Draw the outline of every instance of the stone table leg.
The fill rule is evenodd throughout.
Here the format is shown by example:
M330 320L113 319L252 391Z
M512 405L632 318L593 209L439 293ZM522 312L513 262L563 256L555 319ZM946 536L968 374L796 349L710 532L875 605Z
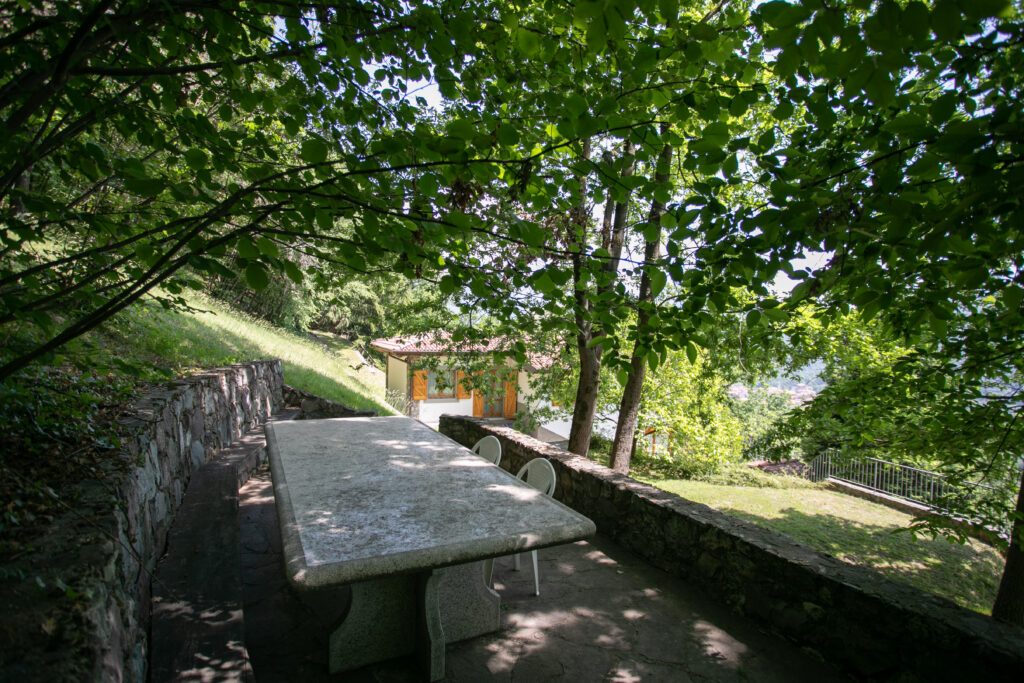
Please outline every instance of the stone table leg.
M416 577L405 575L351 584L352 593L350 607L330 637L329 644L329 671L333 673L355 669L373 663L410 654L414 651L416 640L416 608L417 586Z
M472 562L413 575L402 575L351 584L352 594L349 608L330 637L329 665L331 673L351 670L376 662L415 653L431 682L443 678L445 644L496 631L500 628L500 596L484 583L483 562Z
M478 561L444 568L441 572L440 583L438 589L440 601L440 611L446 642L451 643L499 630L501 625L500 596L484 582L485 562Z
M417 613L417 658L421 668L427 675L429 681L434 682L443 678L445 670L445 635L440 615L438 588L443 570L435 570L427 574L423 574L418 577Z

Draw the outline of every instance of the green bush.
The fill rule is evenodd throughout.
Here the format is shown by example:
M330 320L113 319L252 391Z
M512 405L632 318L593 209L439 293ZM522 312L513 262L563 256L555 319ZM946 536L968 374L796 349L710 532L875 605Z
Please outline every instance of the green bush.
M742 486L760 488L811 488L817 485L808 480L797 476L773 474L742 464L731 463L721 467L718 471L709 473L699 474L691 479L711 484L726 486Z
M253 291L242 277L214 277L209 280L209 294L234 308L283 328L291 330L306 331L317 314L317 297L305 286L297 285L287 278L279 275L271 278L266 288L260 292Z

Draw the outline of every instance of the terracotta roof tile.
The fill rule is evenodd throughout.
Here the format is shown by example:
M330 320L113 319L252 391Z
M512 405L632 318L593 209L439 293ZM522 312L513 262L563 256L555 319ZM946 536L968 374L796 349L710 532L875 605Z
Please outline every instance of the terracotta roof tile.
M508 338L496 338L483 343L451 342L451 333L444 331L412 335L403 335L387 338L372 339L370 348L386 353L399 354L416 354L433 355L455 353L483 353L501 350L509 344ZM548 367L553 364L554 358L547 354L527 351L527 363L535 369Z

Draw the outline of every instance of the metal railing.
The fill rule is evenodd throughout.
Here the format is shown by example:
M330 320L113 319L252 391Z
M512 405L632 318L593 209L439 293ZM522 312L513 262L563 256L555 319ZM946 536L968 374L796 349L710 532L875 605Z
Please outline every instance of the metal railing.
M813 482L829 479L848 483L887 495L923 504L939 510L947 510L946 501L964 494L965 487L968 491L996 491L993 487L977 483L965 483L957 487L950 485L944 476L934 472L871 457L840 457L834 452L826 451L811 461L807 475Z

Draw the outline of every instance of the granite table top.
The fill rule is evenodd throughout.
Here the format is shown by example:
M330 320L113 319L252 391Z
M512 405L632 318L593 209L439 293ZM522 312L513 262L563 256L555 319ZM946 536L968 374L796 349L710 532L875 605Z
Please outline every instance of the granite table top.
M595 534L595 523L414 419L398 416L277 422L267 426L267 440L289 578L294 584L310 587L353 582L459 564L579 540Z

